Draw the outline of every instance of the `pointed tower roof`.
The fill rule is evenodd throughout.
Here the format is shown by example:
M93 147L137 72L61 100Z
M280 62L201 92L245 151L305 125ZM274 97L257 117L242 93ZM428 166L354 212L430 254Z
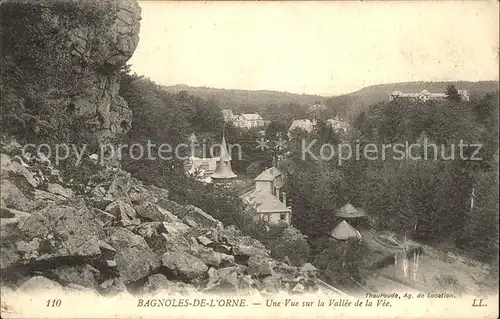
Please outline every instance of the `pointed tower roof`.
M230 161L232 160L227 149L227 147L225 137L223 133L223 135L221 145L221 152L219 157L221 161Z
M216 164L216 168L214 173L210 176L212 179L221 180L236 178L238 176L233 173L231 166L231 157L228 152L225 138L224 133L224 128L222 138L220 155L218 160Z
M360 238L361 236L359 232L347 222L344 220L338 225L333 229L330 235L335 238L341 240L346 240L350 238L354 238L356 237Z

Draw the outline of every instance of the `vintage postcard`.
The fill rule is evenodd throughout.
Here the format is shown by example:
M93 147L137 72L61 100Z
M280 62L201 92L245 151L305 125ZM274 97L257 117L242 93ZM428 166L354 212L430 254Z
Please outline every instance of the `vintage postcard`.
M498 318L499 205L498 201L499 1L213 1L61 0L4 0L0 2L1 123L0 132L1 318Z

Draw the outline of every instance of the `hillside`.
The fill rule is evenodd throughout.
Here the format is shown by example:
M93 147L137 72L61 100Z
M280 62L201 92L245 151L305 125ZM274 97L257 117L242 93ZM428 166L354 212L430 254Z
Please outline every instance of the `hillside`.
M136 0L69 1L46 0L42 1L3 1L0 12L2 47L0 85L2 89L0 139L0 287L1 292L0 317L6 313L27 315L15 302L21 294L32 297L48 292L63 293L68 297L84 291L99 295L162 293L167 296L176 293L238 293L311 292L319 289L312 266L301 268L273 259L270 250L263 243L239 230L227 220L254 220L252 215L241 206L228 206L235 202L224 189L204 185L190 179L180 170L174 175L173 166L151 157L142 162L136 157L134 169L142 168L143 175L138 178L122 168L121 156L106 156L104 149L114 154L115 147L126 138L140 142L155 137L176 146L190 130L207 132L207 128L218 127L208 119L223 121L218 108L187 96L172 97L149 89L153 84L146 81L121 81L121 70L132 55L138 42L141 10ZM156 172L143 169L145 163L156 162L161 169L157 175L183 188L184 193L196 195L198 202L213 203L213 208L200 207L184 197L180 203L172 198L175 191L142 182ZM62 156L56 155L60 145L68 151ZM145 112L131 112L141 106ZM43 145L48 149L42 150L35 145ZM82 152L69 152L81 147Z
M277 105L290 103L307 104L313 104L317 101L323 102L326 98L322 96L315 95L297 94L292 93L267 90L248 90L222 89L203 87L193 87L186 85L176 85L174 86L165 86L164 89L171 93L177 93L181 91L186 91L191 94L206 99L215 99L222 108L230 108L234 111L238 112L255 110L273 104Z
M453 84L458 89L466 89L472 96L477 95L482 95L490 92L494 92L498 91L498 81L492 81L468 82L465 81L449 82L428 82L421 81L417 82L406 82L369 86L357 91L351 93L333 97L326 99L326 105L335 109L344 110L348 113L352 114L372 104L388 100L388 94L394 91L411 92L419 92L425 89L431 92L445 92L447 86Z

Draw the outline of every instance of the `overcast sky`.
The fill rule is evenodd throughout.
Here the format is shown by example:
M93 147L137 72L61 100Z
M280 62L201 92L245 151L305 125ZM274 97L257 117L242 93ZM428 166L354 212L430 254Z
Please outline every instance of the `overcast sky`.
M181 2L141 1L142 19L139 45L130 62L134 71L164 85L184 84L195 86L256 90L260 89L328 95L348 93L369 85L407 81L498 80L499 73L499 25L497 1L435 2L254 2Z

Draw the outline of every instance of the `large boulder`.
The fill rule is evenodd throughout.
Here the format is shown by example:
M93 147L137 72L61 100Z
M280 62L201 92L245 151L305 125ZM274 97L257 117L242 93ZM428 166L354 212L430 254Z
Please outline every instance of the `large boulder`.
M185 279L190 280L199 279L203 277L207 273L208 268L203 261L196 257L186 252L180 251L176 252L167 252L161 256L162 265L169 274Z
M156 203L161 207L166 210L173 213L173 214L182 219L187 213L187 209L184 206L177 203L168 199L159 197Z
M100 273L99 271L90 265L86 264L74 266L72 265L66 265L55 268L52 272L59 282L67 285L70 284L74 284L85 287L90 288L96 288L98 285L98 281Z
M186 232L190 230L188 226L181 223L153 222L145 222L133 227L132 226L131 230L145 239L149 246L155 253L160 255L168 251L189 251L191 248L191 243L187 237Z
M115 216L100 209L93 207L92 210L96 219L96 222L102 227L103 227L111 225L111 223L117 219Z
M163 254L166 250L166 243L165 239L162 235L162 222L145 222L133 227L130 230L134 233L140 236L145 240L148 245L152 250L154 252L159 255Z
M130 199L133 204L137 205L142 203L143 202L147 201L153 203L157 203L158 199L149 189L144 186L141 182L134 178L132 178L131 184L132 184L128 194Z
M193 244L190 239L186 238L188 237L181 234L173 234L161 233L163 248L164 246L164 253L165 251L176 252L188 252L192 250Z
M161 265L161 261L154 253L148 245L144 238L124 228L118 227L112 227L105 230L106 232L106 242L110 244L116 251L115 259L120 277L124 284L132 283L146 277L150 274L158 270Z
M255 239L245 235L242 232L231 225L231 226L223 228L218 231L218 236L220 239L220 241L223 245L231 247L232 252L238 262L243 263L247 263L248 259L252 256L269 256L269 252L263 244Z
M211 267L208 273L209 277L207 282L204 288L203 287L203 292L210 293L215 293L219 294L226 293L233 293L238 291L240 284L240 280L238 275L239 267L225 267L217 270Z
M105 210L105 208L115 201L115 198L108 196L106 189L102 186L96 186L90 190L90 192L88 200L91 206L101 209L101 210Z
M12 209L1 207L0 212L0 269L5 269L15 265L21 259L16 248L15 241L19 239L19 231L17 226L30 216L30 214Z
M185 215L182 216L182 218L188 217L190 218L200 226L202 227L211 228L222 228L222 223L210 215L206 213L201 209L195 206L191 205L186 205L186 210Z
M21 222L22 222L26 219L31 216L31 215L32 214L21 211L10 208L0 207L0 224L2 231L2 235L0 235L2 237L9 237L4 235L8 228L13 228L14 226L13 224L17 225Z
M159 221L176 222L180 222L179 218L167 210L164 209L158 205L146 201L136 206L135 207L138 215L150 221Z
M197 257L204 262L207 266L211 266L217 268L224 266L232 266L235 262L234 256L214 251L212 249L208 249L204 248L192 253Z
M122 170L118 170L115 174L111 183L108 189L108 194L107 192L108 197L115 198L124 198L128 197L128 193L131 187L131 174L127 172Z
M37 211L40 210L49 206L60 205L66 205L68 201L69 200L65 197L45 191L39 189L35 189L33 192L34 202L33 207L29 210L33 211Z
M137 217L137 214L134 208L123 200L119 199L108 205L105 209L105 211L111 214L116 218L127 218L124 216L127 216L132 219Z
M64 187L59 184L55 183L48 183L47 187L47 191L54 194L70 199L74 197L74 192L72 189Z
M0 182L0 196L2 201L6 207L8 207L23 211L28 210L33 206L30 201L16 185L9 180L3 178Z
M16 181L16 184L24 190L29 190L38 187L40 183L40 181L33 172L29 168L29 166L22 161L17 161L12 159L9 155L0 152L0 179L6 179L8 178Z
M249 259L248 264L247 273L252 276L263 277L270 276L274 274L270 260L267 258L259 256L251 256Z
M68 260L68 258L93 259L100 255L99 240L102 230L99 224L94 220L94 216L86 207L82 201L75 201L72 206L59 205L51 205L40 211L32 214L21 223L19 225L19 229L21 241L17 242L17 248L23 263L29 263L35 261L48 261L56 259Z

